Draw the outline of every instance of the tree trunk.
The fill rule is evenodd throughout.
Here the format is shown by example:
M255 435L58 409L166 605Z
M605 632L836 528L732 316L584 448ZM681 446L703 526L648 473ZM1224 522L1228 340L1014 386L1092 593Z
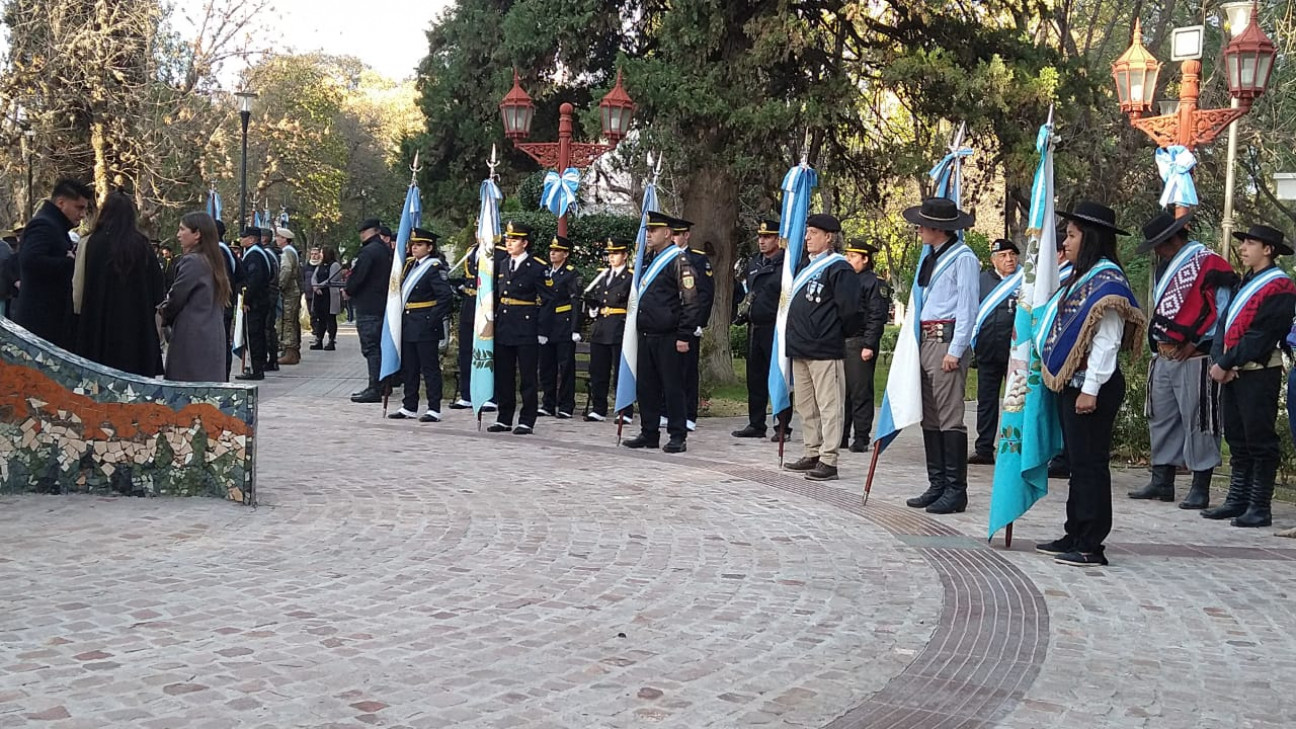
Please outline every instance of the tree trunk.
M729 327L731 320L733 293L733 269L737 248L736 226L738 215L738 199L737 188L728 171L716 163L698 169L684 186L684 217L695 222L691 242L693 248L706 251L710 257L714 277L715 293L709 324L704 332L700 369L703 382L711 384L728 384L736 381L732 358Z
M110 189L109 180L109 144L104 122L96 118L91 125L91 144L94 154L94 187L98 205L102 205Z

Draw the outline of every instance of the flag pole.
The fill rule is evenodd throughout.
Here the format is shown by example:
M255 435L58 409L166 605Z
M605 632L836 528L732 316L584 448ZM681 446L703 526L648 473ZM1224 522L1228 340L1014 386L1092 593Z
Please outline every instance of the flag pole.
M871 487L875 473L880 454L880 450L875 445L873 452L869 469L866 479L862 496L862 506L866 506L871 492Z

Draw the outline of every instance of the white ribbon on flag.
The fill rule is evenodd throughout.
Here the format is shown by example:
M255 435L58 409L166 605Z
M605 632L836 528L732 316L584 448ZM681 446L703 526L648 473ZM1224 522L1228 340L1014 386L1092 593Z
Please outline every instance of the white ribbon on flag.
M1192 152L1182 145L1173 145L1167 148L1157 150L1155 154L1156 163L1161 177L1165 185L1160 201L1162 207L1173 205L1187 207L1198 205L1199 200L1191 172L1197 162Z
M576 203L579 180L579 171L575 168L569 167L560 175L554 171L548 171L545 177L541 202L541 206L553 212L555 216L562 217Z

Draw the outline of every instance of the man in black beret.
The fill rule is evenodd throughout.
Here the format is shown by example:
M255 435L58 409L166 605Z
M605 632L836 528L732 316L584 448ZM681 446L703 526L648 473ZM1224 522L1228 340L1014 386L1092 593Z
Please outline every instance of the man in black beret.
M361 403L378 403L383 399L379 381L381 370L381 336L392 263L392 249L380 236L381 223L374 217L359 224L358 233L362 244L344 288L345 294L353 301L357 315L356 326L360 341L362 354L366 359L368 371L368 383L366 388L352 396L351 401Z
M977 435L973 454L968 460L968 464L991 465L995 459L995 439L997 434L1001 400L1000 391L1006 376L1012 344L1018 294L1022 278L1018 273L1019 247L1010 239L996 239L990 247L990 267L980 274L980 304L972 336L972 347L976 358L978 373L977 396Z

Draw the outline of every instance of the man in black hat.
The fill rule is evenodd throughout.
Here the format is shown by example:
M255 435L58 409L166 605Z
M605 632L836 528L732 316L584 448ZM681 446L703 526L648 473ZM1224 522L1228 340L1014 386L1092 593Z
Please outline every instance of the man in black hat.
M682 249L671 245L670 217L655 211L649 213L646 232L648 249L644 256L636 314L638 337L636 382L642 429L638 436L623 443L628 448L657 448L660 444L660 426L661 404L664 399L669 441L661 450L670 454L687 451L686 407L681 379L683 369L681 360L693 344L693 335L700 317L698 279Z
M349 277L346 281L344 291L354 303L357 315L356 327L361 346L361 351L367 362L368 382L366 388L352 396L351 401L359 403L376 403L382 400L380 385L381 361L381 338L392 263L393 252L380 236L379 231L382 226L378 219L370 218L359 224L358 231L362 246L356 257Z
M825 481L838 479L838 458L846 411L845 344L848 323L853 319L859 306L859 279L847 260L834 249L841 243L841 224L833 215L821 213L808 216L804 243L807 256L799 265L790 291L786 330L786 355L791 359L794 405L802 421L803 457L784 468L803 473L808 480Z
M695 431L699 405L701 340L704 328L708 325L715 293L714 273L708 257L704 251L690 247L692 222L681 218L671 218L670 226L672 242L684 252L696 277L698 314L693 334L690 339L690 348L681 356L683 385L685 389L686 425L688 431Z
M487 428L488 432L511 432L524 436L533 432L538 409L537 380L539 345L547 339L541 334L539 323L541 308L553 297L552 288L546 285L546 266L528 253L533 231L529 226L509 220L505 227L504 240L508 257L500 264L497 273L494 345L495 397L498 409L496 422ZM517 388L520 383L521 403L517 426L513 428L513 419L517 405Z
M736 323L748 325L746 368L746 381L748 397L748 425L731 433L736 438L763 438L766 434L766 413L769 403L769 376L775 328L780 298L785 252L779 243L779 220L763 219L757 231L758 253L749 260L743 281L741 301ZM791 434L791 409L775 416L775 442L779 439L778 429L783 429L783 440L787 440Z
M1129 492L1130 498L1174 501L1176 467L1184 465L1193 473L1190 491L1180 508L1201 510L1209 505L1209 491L1214 468L1221 464L1218 388L1212 386L1207 373L1221 306L1225 305L1238 280L1227 260L1190 238L1188 228L1193 214L1178 217L1164 211L1143 226L1144 240L1136 251L1137 255L1154 251L1160 262L1154 272L1153 315L1147 332L1153 355L1149 373L1147 411L1151 445L1151 480L1144 488Z
M613 372L619 369L630 294L633 282L633 272L627 264L628 253L631 246L629 241L609 238L605 244L608 266L600 271L585 293L585 300L594 321L591 334L590 371L590 412L585 415L585 421L600 422L606 419L608 412L608 398Z
M582 284L579 272L568 260L571 248L569 239L556 235L550 242L548 254L550 265L547 269L545 284L553 294L540 310L540 331L542 338L539 354L539 373L543 399L538 414L546 416L555 415L560 419L570 419L575 409L575 393L576 343L580 341Z
M969 359L968 355L978 304L980 266L975 254L960 240L960 232L973 224L973 217L959 209L952 201L942 198L931 198L903 212L904 219L915 225L926 251L919 268L917 283L922 304L918 315L920 322L920 352L923 411L922 425L929 483L929 487L922 495L908 500L907 505L939 514L961 512L966 509L968 439L964 416L964 396Z
M973 455L968 460L969 464L986 465L993 464L995 459L995 445L1000 409L1000 391L1006 376L1013 337L1018 295L1023 276L1019 275L1019 248L1012 240L1000 238L991 243L990 256L991 266L980 276L980 303L972 337L972 348L975 354L978 372L977 389L977 436Z
M844 368L847 392L845 418L843 422L841 446L853 452L864 452L868 450L874 417L874 385L876 364L889 309L890 297L889 287L874 272L874 257L879 248L863 240L856 239L848 242L844 250L847 261L856 273L859 283L859 295L857 308L846 329ZM855 437L850 441L852 430Z
M258 227L248 226L241 231L240 242L244 249L242 260L245 324L250 370L235 376L239 380L264 380L268 341L264 324L274 308L271 297L270 283L277 275L275 258L261 245L261 231Z

